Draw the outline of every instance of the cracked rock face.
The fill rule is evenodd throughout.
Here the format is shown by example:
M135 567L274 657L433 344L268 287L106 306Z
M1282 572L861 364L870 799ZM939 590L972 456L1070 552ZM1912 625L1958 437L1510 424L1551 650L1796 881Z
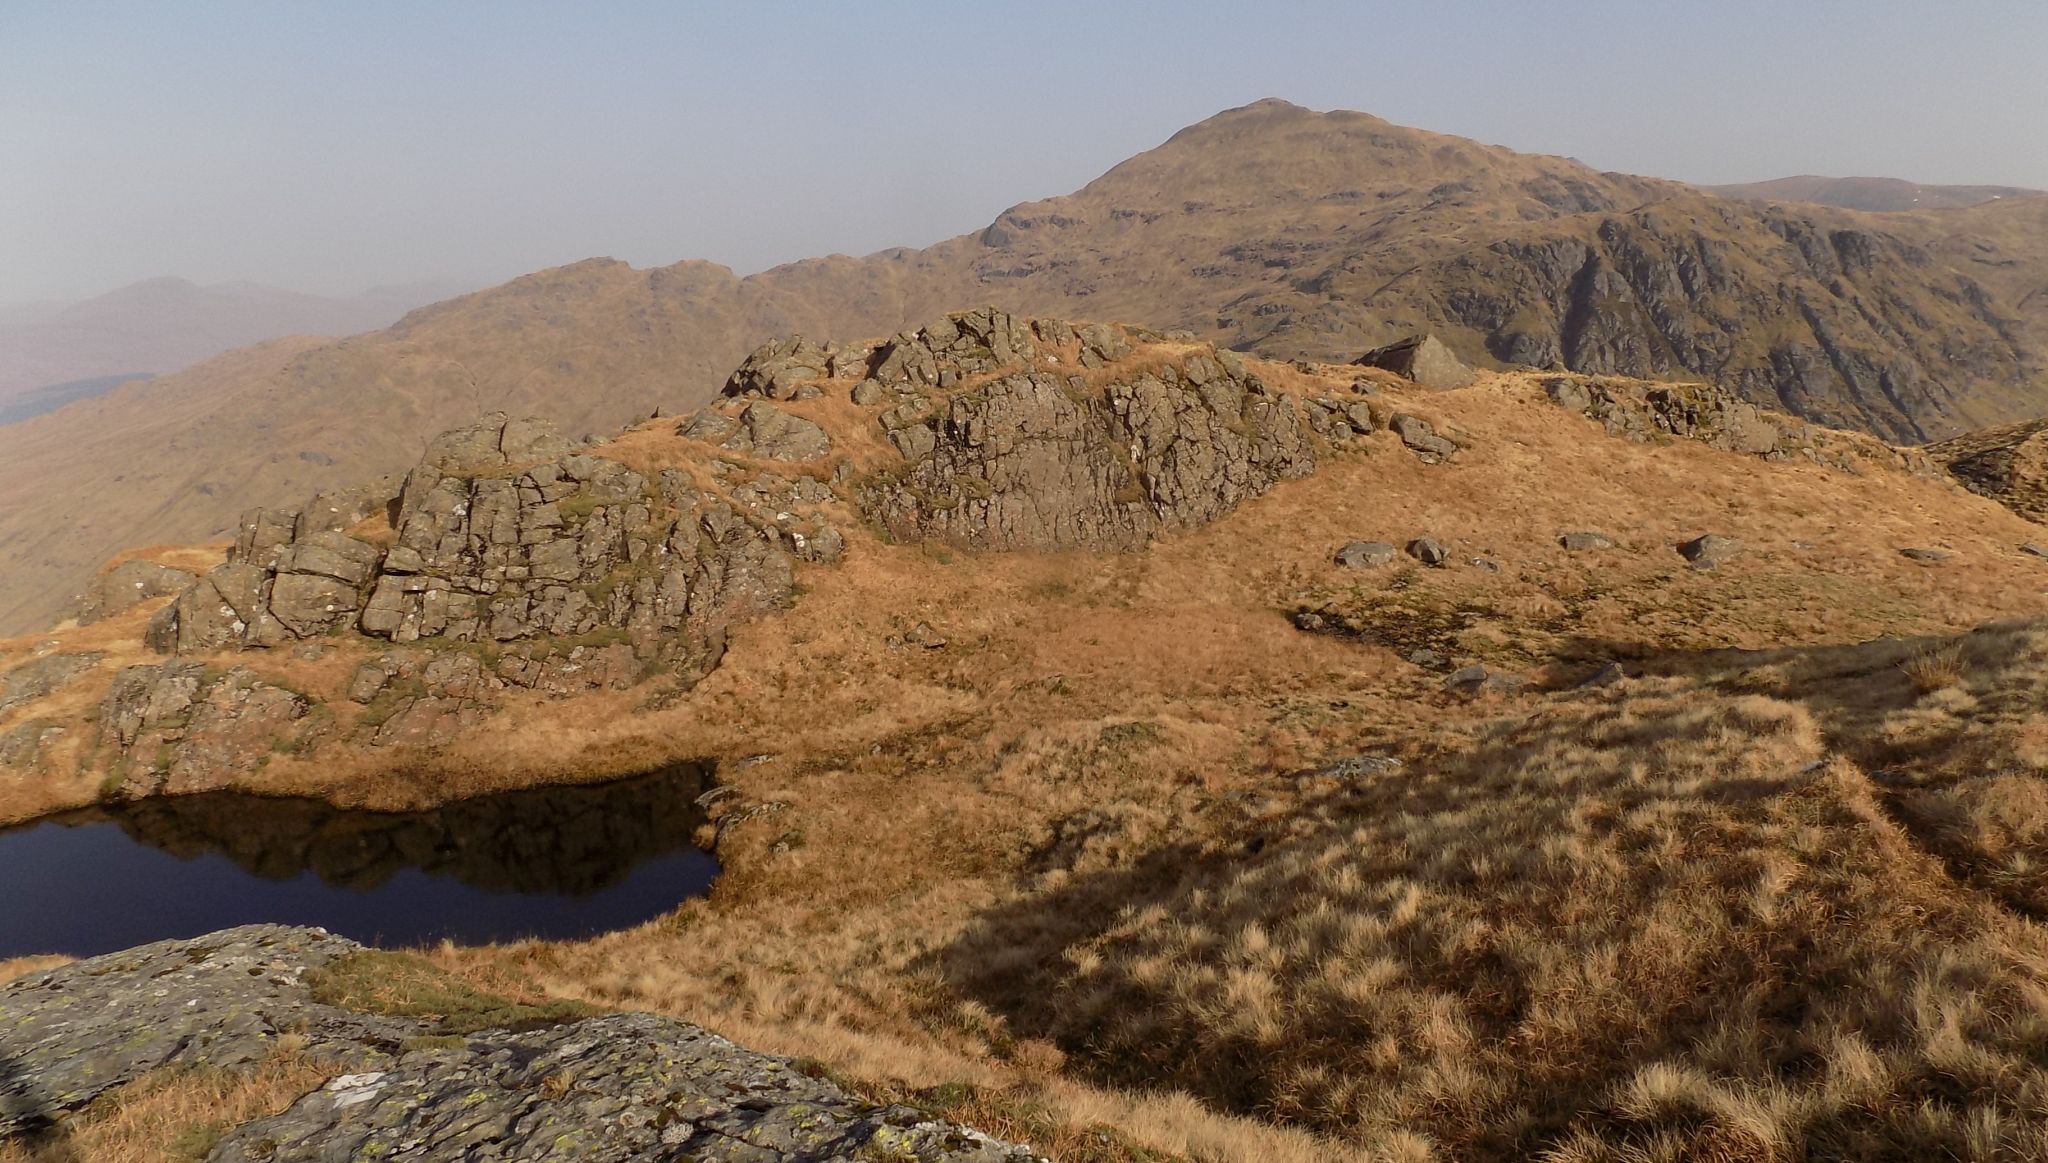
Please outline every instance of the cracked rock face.
M668 471L653 480L611 459L577 454L543 425L496 416L437 438L396 501L395 541L386 549L347 532L376 506L322 497L298 512L259 510L248 515L229 561L195 582L151 624L150 644L167 653L190 654L226 648L263 647L349 628L402 643L428 638L501 643L623 632L640 658L680 674L699 669L715 655L726 624L785 604L792 587L786 531L740 513L722 497L697 490L684 473ZM732 430L766 458L808 459L830 448L818 426L758 404Z
M1289 396L1270 390L1231 356L1196 354L1097 388L1083 378L1038 369L1004 376L959 395L938 399L916 395L881 414L891 441L909 464L870 487L862 501L869 515L898 540L938 539L982 549L1137 548L1159 532L1211 522L1281 480L1309 474L1316 464L1307 426ZM1083 351L1118 349L1106 341Z
M305 975L361 948L319 930L252 925L193 940L162 942L32 975L0 990L0 1141L40 1132L61 1137L61 1120L106 1092L158 1069L197 1066L250 1069L272 1055L279 1034L298 1033L307 1055L335 1067L337 1075L281 1112L229 1131L207 1157L220 1163L284 1163L386 1157L394 1153L430 1163L481 1158L576 1161L698 1160L702 1163L776 1163L868 1159L958 1163L1029 1163L1032 1153L906 1107L869 1105L782 1059L748 1051L692 1025L644 1014L612 1014L517 1032L496 1029L442 1038L424 1021L357 1013L315 1001Z
M217 789L258 768L281 742L297 742L295 728L309 711L309 701L298 693L263 682L244 667L217 676L198 663L169 663L157 666L130 667L117 676L100 706L101 739L117 748L114 774L121 776L118 792L130 796L158 793L177 794Z
M367 1056L410 1035L409 1023L313 1004L302 974L358 947L317 930L252 925L192 941L161 942L32 975L0 989L0 1139L33 1130L150 1071L171 1066L249 1067L271 1055L279 1035L304 1022L313 1045L342 1057Z

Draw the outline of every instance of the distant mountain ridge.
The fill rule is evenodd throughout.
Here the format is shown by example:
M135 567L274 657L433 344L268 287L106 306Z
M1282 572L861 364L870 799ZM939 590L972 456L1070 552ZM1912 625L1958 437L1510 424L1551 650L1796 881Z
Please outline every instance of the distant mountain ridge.
M1870 212L1898 212L1916 210L1963 208L2008 198L2044 196L2048 191L1998 185L1925 185L1895 178L1873 177L1830 177L1815 175L1801 175L1750 183L1711 185L1702 188L1726 197L1759 202L1787 201L1804 202Z
M1671 181L1595 171L1581 164L1398 126L1360 112L1319 113L1271 99L1213 116L1112 169L1074 194L1015 205L982 229L924 248L805 260L743 278L705 261L642 270L592 258L419 309L388 329L335 342L277 341L0 429L0 550L14 566L0 581L0 633L49 621L110 554L136 544L223 536L243 509L294 502L416 461L425 437L491 409L549 417L573 433L607 433L656 409L688 409L711 399L733 364L764 339L797 331L819 339L884 336L963 305L985 303L1024 314L1143 321L1272 358L1340 359L1427 328L1472 363L1717 381L1760 405L1910 443L2039 414L2048 376L2048 198L2013 198L1947 212L1873 215L1813 205L1758 206Z
M431 282L377 288L349 298L308 295L246 281L201 286L183 278L163 277L132 284L80 302L24 304L0 309L0 400L26 391L110 376L173 372L233 348L293 334L342 336L389 326L411 309L468 289L458 284Z

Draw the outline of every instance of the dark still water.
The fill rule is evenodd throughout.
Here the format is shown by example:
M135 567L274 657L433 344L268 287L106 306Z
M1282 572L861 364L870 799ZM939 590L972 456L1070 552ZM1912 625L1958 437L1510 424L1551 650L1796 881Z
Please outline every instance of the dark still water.
M694 800L709 786L707 769L685 765L608 784L520 791L464 800L424 813L343 811L319 801L221 793L158 799L68 814L0 834L0 958L39 952L89 956L157 940L195 936L218 928L256 922L316 925L365 943L400 946L448 938L467 943L585 936L646 922L707 891L719 868L692 840L703 817Z

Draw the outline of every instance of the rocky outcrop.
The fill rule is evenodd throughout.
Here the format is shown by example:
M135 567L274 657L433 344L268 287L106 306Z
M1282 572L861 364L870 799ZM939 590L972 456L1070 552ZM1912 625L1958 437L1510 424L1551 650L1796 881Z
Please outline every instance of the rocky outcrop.
M194 580L194 575L186 571L144 559L134 559L118 565L97 577L80 600L78 618L80 624L89 624L121 613L144 601L183 592Z
M1936 461L1923 450L1895 448L1869 436L1819 427L1793 417L1760 409L1732 392L1707 384L1652 384L1610 377L1552 376L1542 383L1552 403L1600 423L1609 433L1636 442L1680 439L1776 461L1798 458L1838 468L1882 467L1923 476L1942 476Z
M790 461L814 461L826 457L832 451L829 436L819 424L761 403L747 405L736 418L711 408L703 410L678 429L680 435L710 443L731 451L764 459Z
M1922 450L1971 491L1995 500L2031 521L2048 523L2048 419L1978 431L1928 446Z
M1434 334L1423 333L1366 352L1355 361L1357 365L1390 371L1426 389L1449 390L1470 386L1477 376Z
M897 400L877 417L905 463L870 482L861 497L864 510L889 534L901 540L937 539L981 549L1135 548L1163 531L1207 523L1284 479L1313 472L1316 456L1308 426L1291 398L1268 388L1232 354L1199 351L1150 362L1121 376L1107 354L1130 355L1131 338L1113 330L1040 320L1029 329L1004 325L999 312L991 322L965 316L955 338L934 340L928 327L912 349L915 358L895 362L901 343L889 347L875 375L900 366L906 379L891 381ZM1056 371L1063 350L1077 363L1107 368L1092 376ZM985 374L993 377L951 394L923 390ZM970 351L963 364L937 356L964 343ZM1005 354L1024 368L1003 373L999 361Z
M129 668L118 675L101 703L98 717L102 744L112 747L114 791L121 795L180 794L217 789L259 769L276 750L295 750L312 744L321 725L304 723L312 704L303 694L263 681L245 667L221 673L197 663L169 663Z
M705 1163L767 1163L866 1158L945 1163L1027 1163L1031 1152L906 1107L868 1104L788 1060L754 1053L686 1023L639 1013L572 1018L565 1012L538 1011L517 1030L490 1028L454 1033L429 1020L359 1011L321 999L320 978L366 955L359 945L314 929L251 925L192 940L163 942L31 975L0 990L0 1142L30 1137L62 1143L64 1120L100 1096L155 1071L188 1068L246 1071L270 1059L286 1032L333 1076L282 1112L230 1130L206 1156L217 1163L277 1163L367 1157L404 1142L404 1157L428 1163L473 1159L484 1141L496 1158L571 1161L701 1160Z
M226 561L190 584L151 620L146 638L172 661L122 672L100 704L97 737L117 794L193 793L238 785L277 755L298 756L329 742L433 750L481 727L514 690L564 697L668 676L684 690L719 662L729 625L791 602L796 561L836 562L846 542L827 516L849 498L889 535L992 549L1136 549L1158 534L1211 521L1282 480L1312 472L1320 452L1349 447L1388 423L1369 387L1300 401L1263 383L1237 355L1141 328L1024 319L990 308L948 315L877 345L819 346L797 337L763 346L732 378L733 397L680 421L674 434L712 449L655 445L632 462L573 446L544 424L496 415L437 437L394 497L371 490L323 495L294 510L255 510L244 517ZM352 650L334 707L243 668L224 670L197 660L226 651L288 647L317 654L325 637L380 639L379 650ZM831 411L797 405L821 382L862 400L901 461L860 478L818 417Z
M728 396L759 396L775 399L793 399L818 394L814 382L832 375L837 351L829 352L801 335L765 343L749 355L727 380L724 391Z
M195 583L151 623L150 640L161 651L178 654L267 646L348 629L400 643L429 639L507 644L619 635L640 661L687 677L716 660L727 624L786 603L792 587L790 558L836 540L817 519L784 510L763 518L673 469L651 478L612 459L580 454L543 424L497 416L437 438L394 502L386 541L356 529L383 506L321 499L298 511L257 511L247 516L228 561ZM732 450L770 459L815 459L830 448L820 427L758 403L735 418L710 413L694 422L701 431L717 430ZM551 685L536 674L518 685Z
M954 388L965 377L987 373L1003 367L1034 362L1039 354L1033 329L1020 318L993 308L942 316L914 332L901 333L884 343L874 355L869 378L884 389ZM1089 325L1090 337L1078 337L1071 325L1051 320L1041 322L1036 330L1054 347L1080 346L1082 359L1096 365L1124 354L1129 349L1115 330L1104 325Z
M0 674L0 714L22 705L45 697L76 681L96 666L104 656L97 653L47 653L39 656Z
M62 724L45 720L30 720L0 733L0 771L19 772L36 771L43 763L48 749L69 732Z

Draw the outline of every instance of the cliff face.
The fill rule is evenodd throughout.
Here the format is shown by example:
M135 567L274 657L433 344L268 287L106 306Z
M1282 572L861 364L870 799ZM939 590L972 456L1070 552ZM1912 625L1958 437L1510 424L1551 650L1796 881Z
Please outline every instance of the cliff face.
M1144 321L1266 357L1344 360L1417 329L1440 332L1463 356L1584 371L1714 380L1758 403L1899 440L1933 437L2035 414L2048 344L2040 330L2048 258L2048 198L2019 198L1946 214L1865 215L1823 206L1765 207L1393 125L1367 115L1261 102L1197 124L1068 196L1018 205L981 230L922 249L805 261L747 277L698 261L649 270L593 259L417 311L389 330L333 343L272 344L0 431L0 544L15 565L0 582L0 632L46 624L87 584L92 567L126 546L231 534L236 514L416 464L423 434L451 428L490 408L551 419L568 433L609 432L658 408L693 407L713 397L730 367L765 336L796 332L841 339L890 333L965 302L991 302L1010 312ZM121 464L118 489L98 469Z
M1698 378L1725 385L1752 401L1836 427L1862 429L1895 441L1918 441L2029 403L2042 354L2019 337L2017 315L1966 273L1946 265L1915 241L1875 226L1679 195L1625 213L1578 216L1530 227L1378 284L1381 270L1327 272L1309 281L1318 295L1360 302L1383 316L1425 319L1502 362L1646 378ZM1275 335L1313 347L1325 312L1319 310Z

